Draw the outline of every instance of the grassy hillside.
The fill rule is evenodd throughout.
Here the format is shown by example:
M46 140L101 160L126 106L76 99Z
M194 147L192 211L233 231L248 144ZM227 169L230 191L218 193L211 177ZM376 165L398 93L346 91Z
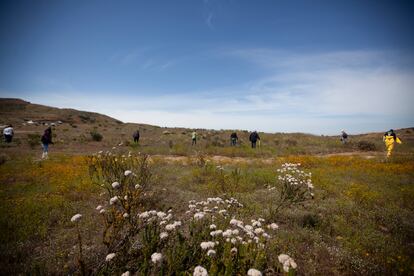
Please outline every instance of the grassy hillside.
M51 152L76 153L92 153L98 150L106 150L115 146L123 148L126 152L133 151L150 154L173 155L195 155L200 152L211 155L250 157L271 157L291 155L324 154L351 152L371 151L370 155L381 154L384 150L382 139L383 133L374 133L350 136L350 142L346 145L341 144L338 136L321 136L299 133L259 133L261 138L261 146L255 150L251 149L248 138L249 132L241 130L235 130L239 137L238 147L230 147L230 135L234 130L216 130L197 129L199 139L196 147L191 145L191 135L192 129L178 128L165 128L142 124L123 123L117 120L101 114L67 109L59 109L30 103L16 99L0 99L0 125L13 124L15 131L15 142L11 145L0 145L5 152L12 153L17 151L7 149L11 147L17 147L19 152L31 155L38 154L40 149L39 142L39 137L43 132L47 125L54 124L53 129L55 145L51 148ZM414 129L398 129L397 133L405 143L395 148L400 154L413 154L414 144ZM132 144L132 134L136 129L140 129L141 139L138 145ZM97 133L102 135L102 140L98 142L93 140L91 133ZM28 121L35 122L28 125Z

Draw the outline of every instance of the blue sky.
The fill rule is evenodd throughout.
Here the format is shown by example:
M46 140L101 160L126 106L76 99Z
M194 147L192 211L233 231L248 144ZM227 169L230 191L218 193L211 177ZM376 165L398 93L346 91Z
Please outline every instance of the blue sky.
M20 97L35 103L101 112L126 122L148 123L162 126L225 129L243 129L273 132L305 132L319 134L336 134L342 129L356 133L414 126L414 31L414 4L410 1L327 1L239 1L235 0L121 1L67 1L1 0L0 8L0 97Z

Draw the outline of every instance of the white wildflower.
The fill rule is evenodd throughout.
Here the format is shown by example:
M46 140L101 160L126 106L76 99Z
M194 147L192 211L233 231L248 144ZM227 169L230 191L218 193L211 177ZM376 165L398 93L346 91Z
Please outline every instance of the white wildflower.
M114 205L119 199L118 196L115 196L111 198L110 201L110 205Z
M209 227L211 228L209 229L213 229L211 230L216 229L216 225L215 224L211 224Z
M193 276L208 276L208 272L207 271L204 267L200 266L196 266L198 267L195 267L194 271Z
M100 211L103 207L104 206L98 205L96 208L96 210Z
M261 228L257 228L253 231L256 232L254 233L258 235L263 233L265 231Z
M238 248L233 247L230 252L232 253L230 254L236 254L238 250L236 249Z
M247 275L250 276L262 276L262 274L259 270L252 268L248 270Z
M230 224L234 226L239 226L243 225L243 222L233 218L233 219L230 220Z
M253 227L250 225L245 225L244 229L245 227L245 230L249 231L253 231Z
M157 216L162 219L163 218L166 216L166 213L159 211L161 212L157 212Z
M224 232L221 230L218 230L210 232L210 235L214 237L214 236L218 236L222 234Z
M269 239L270 237L270 235L266 233L263 233L262 235L265 239Z
M101 214L105 213L105 209L101 209L100 211L100 215Z
M144 212L140 214L139 213L139 218L142 219L148 218L149 216L149 215L148 211L146 211Z
M272 223L268 225L268 228L273 230L277 230L279 227L276 223Z
M127 176L133 173L132 172L131 170L126 170L124 173L125 176Z
M216 254L216 251L212 249L209 249L207 253L207 256L212 256Z
M136 184L135 187L135 189L137 189L141 188L141 185L140 184Z
M220 209L218 213L222 215L226 215L227 214L227 210L223 209L221 211Z
M108 262L112 260L116 255L115 253L111 253L106 256L106 261Z
M295 261L289 256L285 254L280 254L278 257L279 262L282 264L283 264L283 268L285 272L289 272L291 266L294 270L295 269L297 268L297 265Z
M171 231L175 230L176 226L175 224L167 224L165 227L165 228L167 231Z
M131 275L129 271L127 271L122 274L120 275L123 276L130 276Z
M78 222L82 217L82 215L81 214L77 214L75 215L71 218L71 222Z
M223 237L231 237L232 233L232 230L231 229L227 229L227 230L223 232Z
M160 253L154 253L151 255L151 259L154 264L158 263L162 261L162 254Z
M210 249L214 248L215 244L215 243L211 241L206 241L208 242L201 242L200 246L203 250Z
M124 218L128 218L129 216L129 214L128 213L124 213L123 216Z
M167 238L169 236L167 232L161 232L160 234L160 238L161 240Z
M110 185L112 185L112 188L116 189L120 187L120 183L118 182L114 182Z
M203 212L199 212L194 214L194 219L198 220L202 219L205 215L205 213Z

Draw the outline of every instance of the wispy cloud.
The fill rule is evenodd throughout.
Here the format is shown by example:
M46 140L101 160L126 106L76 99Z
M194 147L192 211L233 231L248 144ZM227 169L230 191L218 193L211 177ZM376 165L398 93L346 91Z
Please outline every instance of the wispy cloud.
M213 13L211 11L207 16L205 21L207 26L210 28L208 29L212 29L210 30L214 29L214 27L212 21L213 17Z
M118 52L113 55L109 58L109 61L116 64L127 67L132 67L134 66L140 68L141 70L152 71L162 71L174 65L175 61L172 59L166 59L158 54L157 50L151 49L148 46L144 48L139 48L123 53Z

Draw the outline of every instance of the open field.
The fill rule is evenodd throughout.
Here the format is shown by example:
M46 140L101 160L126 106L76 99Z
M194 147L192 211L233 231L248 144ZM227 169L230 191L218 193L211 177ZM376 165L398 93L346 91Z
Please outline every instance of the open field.
M276 159L273 163L256 162L247 164L219 163L208 162L203 165L195 161L185 165L155 157L151 162L151 168L154 178L146 193L148 197L139 206L140 211L153 209L166 211L171 208L178 219L184 220L183 215L190 200L200 200L215 196L236 198L245 206L237 215L247 221L260 217L278 224L279 228L270 242L266 244L267 263L258 269L272 269L270 274L277 274L278 263L277 254L286 253L298 263L297 273L309 275L346 274L395 274L408 275L413 273L414 234L413 197L414 162L412 158L400 157L386 164L377 158L368 160L364 158L348 156L318 157L296 156ZM108 205L107 196L101 194L105 190L93 184L89 176L88 165L84 157L59 155L47 161L37 162L30 158L19 158L11 160L1 166L1 230L2 274L30 272L44 274L57 274L78 273L76 227L69 221L73 214L80 213L84 216L79 224L84 241L83 248L87 269L96 272L108 252L102 243L102 220L95 209L98 204ZM285 162L300 162L305 170L312 173L315 198L304 202L304 206L293 206L285 208L276 214L269 213L271 203L277 200L266 187L276 182L277 170ZM119 274L134 267L126 262L107 270ZM216 165L222 166L223 170L218 171ZM219 180L223 173L224 185Z
M0 109L2 124L13 123L17 132L13 144L0 143L0 275L28 274L41 275L83 274L120 275L126 271L139 275L191 275L198 264L207 269L210 275L245 275L250 268L258 269L267 275L284 275L284 268L277 258L281 254L288 254L297 266L291 267L289 274L308 275L414 275L414 133L412 129L397 130L397 134L403 141L390 160L386 160L380 133L351 136L349 144L342 145L336 137L301 134L261 133L262 145L257 150L249 149L247 132L239 131L240 146L230 147L227 140L231 131L197 130L201 138L197 146L191 148L190 129L169 129L152 126L123 123L99 114L62 110L30 105L17 101L14 111ZM61 121L54 129L55 145L50 146L50 160L40 160L39 136L45 127L42 123ZM292 166L302 172L294 179L312 180L295 186L285 182L283 165L298 164ZM215 254L208 256L199 243L215 240ZM239 230L227 238L210 235L212 230ZM161 221L163 214L171 214L172 218L164 224L180 221L169 232ZM142 138L139 144L131 143L130 135L139 126ZM162 253L163 261L153 264L150 258L154 252ZM103 141L92 141L91 130L103 134ZM71 217L78 213L82 214L80 221L73 224ZM117 253L111 261L104 261L109 253ZM95 209L99 204L106 210L102 215ZM79 258L79 236L82 243L82 258ZM159 237L165 230L169 234L166 239ZM158 210L153 219L148 210ZM115 188L111 187L114 181L121 183ZM28 119L39 123L27 125ZM274 222L279 228L268 228ZM108 203L117 195L117 202ZM253 233L246 231L251 226Z

